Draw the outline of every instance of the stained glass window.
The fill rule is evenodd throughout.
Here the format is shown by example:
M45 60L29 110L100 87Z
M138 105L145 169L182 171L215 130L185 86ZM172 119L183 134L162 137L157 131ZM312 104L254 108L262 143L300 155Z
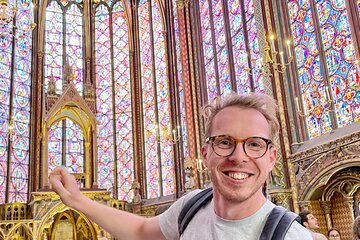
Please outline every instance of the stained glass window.
M50 172L57 166L65 165L71 173L84 173L84 166L85 162L84 155L84 139L83 130L80 126L69 119L64 119L53 124L50 128L48 134L48 167Z
M320 135L329 131L335 127L331 120L331 116L333 109L335 115L336 125L340 127L350 124L359 120L360 118L359 114L360 110L359 105L360 96L358 90L360 85L359 78L359 69L356 60L352 37L350 29L348 12L346 8L345 0L340 1L320 0L316 0L313 5L309 0L296 1L294 0L289 0L288 4L290 24L295 47L296 63L300 86L301 100L304 107L304 111L308 132L310 138ZM319 54L319 45L324 49L324 58L322 59ZM319 29L314 27L319 25ZM315 34L320 31L319 35Z
M153 198L174 193L175 182L174 181L174 167L172 145L171 137L173 133L171 131L172 127L170 119L170 102L167 72L167 59L166 46L163 22L162 24L161 2L156 0L151 1L141 0L138 7L140 27L139 28L141 71L141 81L143 93L143 108L145 148L145 160L147 191L147 198Z
M4 35L0 36L0 126L0 204L7 202L26 202L28 198L29 160L30 117L30 99L32 79L31 80L32 58L32 33L31 31L20 37L20 31L13 32L16 38L11 35L11 30L4 32ZM22 20L16 22L17 29L24 29L23 23L31 22L31 13L30 0L17 1L18 15ZM9 7L14 6L14 1L9 0Z
M98 176L99 186L113 191L117 193L119 199L129 200L129 194L131 185L134 181L134 172L132 118L131 79L130 78L129 39L128 22L125 7L123 1L106 1L95 5L95 35L96 87L97 114L98 128Z
M53 77L55 81L55 92L60 95L64 89L70 82L74 84L80 95L83 95L84 69L83 38L84 34L82 5L74 1L58 1L54 0L49 2L46 10L45 25L45 69L44 73L45 81L45 88L48 89L48 85L51 77Z
M256 29L256 23L254 15L254 5L253 0L240 1L236 0L223 1L219 0L214 1L208 0L200 0L199 3L201 27L201 33L203 53L204 69L207 88L208 99L211 99L217 95L227 94L231 91L235 91L245 93L252 91L263 92L264 88L263 78L260 69L262 62L259 51L257 30ZM233 73L235 79L230 79ZM236 89L232 89L232 86L236 86Z

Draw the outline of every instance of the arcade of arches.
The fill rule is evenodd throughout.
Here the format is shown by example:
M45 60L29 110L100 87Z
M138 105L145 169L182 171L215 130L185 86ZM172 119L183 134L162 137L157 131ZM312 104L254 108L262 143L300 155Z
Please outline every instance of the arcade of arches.
M279 104L279 116L281 131L277 139L278 153L277 162L267 183L268 196L272 201L295 211L310 210L319 221L319 232L326 234L331 227L339 229L344 240L352 240L351 224L360 211L360 1L352 0L243 0L8 0L8 4L3 4L5 15L0 22L0 239L114 239L111 236L81 213L64 206L48 184L48 175L56 166L63 165L75 176L83 193L94 200L118 209L152 217L156 210L168 205L189 191L207 186L210 180L200 161L204 124L200 113L202 105L217 96L236 92L240 94L260 92L273 96ZM29 30L31 21L37 23L33 31ZM18 8L14 18L11 10L14 6Z

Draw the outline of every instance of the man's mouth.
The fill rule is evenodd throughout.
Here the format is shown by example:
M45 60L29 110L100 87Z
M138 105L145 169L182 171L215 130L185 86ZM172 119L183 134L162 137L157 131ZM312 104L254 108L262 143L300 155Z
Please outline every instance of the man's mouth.
M250 174L242 172L225 172L226 175L236 180L242 180L247 178L251 175Z

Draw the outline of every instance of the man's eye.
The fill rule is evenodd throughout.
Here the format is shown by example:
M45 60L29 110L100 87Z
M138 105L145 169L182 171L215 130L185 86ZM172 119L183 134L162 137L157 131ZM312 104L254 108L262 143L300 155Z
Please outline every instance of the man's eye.
M219 144L226 145L231 145L232 143L233 142L227 139L224 139L220 141Z
M249 147L255 149L263 148L267 145L262 142L258 141L247 141L246 143L247 147Z
M249 144L248 145L252 147L260 147L261 145L257 142L249 142Z
M233 146L234 144L234 140L227 138L221 138L223 139L218 139L217 145L226 146Z

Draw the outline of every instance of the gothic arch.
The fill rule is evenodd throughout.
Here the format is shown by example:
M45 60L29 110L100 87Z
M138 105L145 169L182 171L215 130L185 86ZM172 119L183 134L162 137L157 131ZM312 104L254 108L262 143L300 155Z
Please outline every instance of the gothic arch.
M17 224L13 227L12 228L8 234L7 233L8 239L12 239L11 238L15 233L16 235L17 230L21 228L25 229L26 237L28 237L32 238L33 234L31 228L32 227L30 227L24 223L19 223Z
M341 176L337 177L328 183L325 188L323 192L322 199L324 201L329 201L333 195L337 192L346 198L352 197L360 187L360 181L359 174L353 174L349 173L347 174L345 173Z
M71 214L69 213L76 213L77 216L78 214L77 220L73 222L73 223L75 227L75 231L77 231L77 224L79 219L85 223L90 231L90 234L93 238L94 240L96 235L97 236L98 227L90 221L84 214L64 205L61 201L59 201L47 211L45 215L41 217L42 221L39 223L37 235L37 239L41 239L43 232L47 231L51 228L53 228L57 221L58 220L63 216L66 216L69 220L70 218L74 220L75 220Z
M302 195L299 197L300 201L306 201L311 200L316 193L320 189L324 190L323 189L328 185L331 178L339 172L344 169L360 166L360 159L346 159L338 162L332 165L330 165L322 169L316 169L314 168L311 170L317 173L313 179L306 184L307 186L304 191ZM311 175L311 173L308 174Z

